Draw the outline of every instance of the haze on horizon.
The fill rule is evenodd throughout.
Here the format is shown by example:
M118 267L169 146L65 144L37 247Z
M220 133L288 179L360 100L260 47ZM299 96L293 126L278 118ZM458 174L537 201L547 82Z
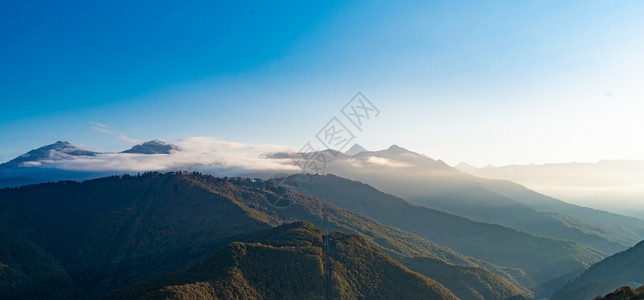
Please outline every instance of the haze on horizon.
M404 2L329 1L303 4L298 2L225 4L212 2L181 4L171 2L90 4L82 2L52 3L42 2L28 5L16 2L2 4L0 34L6 42L0 50L0 102L0 161L5 162L29 150L63 139L92 150L117 151L150 139L174 140L202 136L249 144L283 145L299 150L359 90L377 106L381 114L356 134L356 142L369 149L383 149L394 143L452 165L464 161L478 166L557 162L594 162L604 159L644 159L644 140L640 138L644 122L644 87L640 84L644 68L643 3L639 1L588 1L515 3L510 1Z
M428 183L438 184L428 190L440 190L440 186L457 178L467 179L467 173L484 178L505 180L517 183L538 192L570 203L644 219L644 161L615 160L596 163L537 164L477 168L462 163L452 168L444 163L393 145L387 149L366 149L356 144L336 159L330 158L321 170L304 170L302 162L295 161L308 157L313 153L293 153L299 150L284 146L247 144L219 140L207 137L194 137L168 142L154 140L121 152L94 152L80 149L69 143L59 142L30 152L6 164L0 164L0 187L62 180L85 180L108 175L133 174L144 172L193 171L223 177L269 178L304 172L316 173L327 173L375 184L385 192L404 197L416 197ZM387 185L393 178L409 185L402 189Z
M5 1L0 4L0 299L260 298L265 299L425 299L572 300L630 298L644 296L644 84L644 0L512 1L508 0L298 1L36 1Z

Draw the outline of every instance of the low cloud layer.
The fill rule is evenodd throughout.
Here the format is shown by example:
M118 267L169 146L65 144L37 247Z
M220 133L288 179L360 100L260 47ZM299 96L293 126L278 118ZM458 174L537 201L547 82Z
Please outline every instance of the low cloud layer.
M385 166L394 168L407 167L411 166L412 165L406 163L394 161L383 157L370 156L367 158L367 162L374 165Z
M178 145L180 149L169 154L151 154L109 153L99 154L95 156L70 157L69 159L57 161L43 161L39 166L74 171L87 171L91 172L118 171L132 172L155 171L190 170L207 172L222 175L249 175L257 172L278 171L284 172L297 171L296 167L292 165L290 159L266 159L260 154L273 152L292 151L288 147L272 145L254 145L223 141L208 137L193 137L178 140L171 143Z

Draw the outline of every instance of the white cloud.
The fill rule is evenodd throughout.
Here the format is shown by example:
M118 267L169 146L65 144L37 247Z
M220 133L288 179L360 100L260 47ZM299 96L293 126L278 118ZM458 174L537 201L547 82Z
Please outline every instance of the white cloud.
M110 131L105 128L101 127L97 127L93 126L91 128L95 130L106 134L113 135L114 133Z
M170 154L151 154L113 153L105 153L92 156L71 157L65 160L57 161L43 161L43 166L67 170L100 172L105 171L118 171L133 172L152 171L191 170L220 175L235 176L271 172L290 172L299 170L292 163L291 159L271 159L263 157L261 153L273 152L290 151L289 147L273 145L255 145L224 141L209 137L192 137L171 142L180 146L181 151L175 151Z
M132 138L124 134L123 132L119 131L110 130L110 126L101 123L95 122L89 122L89 124L94 125L89 128L109 135L112 135L121 140L131 145L134 145L142 143L142 141L137 139Z
M96 122L89 122L89 124L91 124L101 128L106 128L110 127L108 125Z
M394 168L405 167L409 167L410 165L406 163L398 162L391 160L386 158L373 156L369 156L366 161L367 162L374 165L385 166Z

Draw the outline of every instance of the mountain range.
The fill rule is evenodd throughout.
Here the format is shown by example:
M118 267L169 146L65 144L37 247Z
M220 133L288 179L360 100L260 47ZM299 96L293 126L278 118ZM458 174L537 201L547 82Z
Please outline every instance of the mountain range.
M7 162L0 164L0 170L23 168L41 166L50 162L61 161L81 157L92 157L103 153L90 151L79 148L66 141L57 141L56 143L31 150ZM120 153L141 154L168 154L181 149L177 146L157 139L137 145L129 149Z
M105 155L131 154L136 155L169 154L181 150L178 146L159 140L153 140L135 146L119 153L99 152L84 150L66 141L61 141L35 149L29 151L10 161L0 164L0 187L12 187L24 185L62 180L84 180L125 173L118 169L88 169L68 168L63 164L69 162L98 160Z
M263 251L274 246L253 237L276 226L295 221L309 222L315 227L357 235L408 272L435 283L460 299L504 299L558 296L562 299L579 290L591 291L583 281L604 258L625 250L644 239L644 222L639 219L570 204L536 192L510 181L481 178L395 145L385 150L369 151L357 144L345 153L329 150L312 154L325 156L325 175L295 175L292 166L307 157L304 153L276 152L263 154L254 161L291 171L272 175L269 180L234 177L229 179L179 171L129 176L122 170L109 168L113 161L124 160L121 164L170 160L162 165L199 170L199 165L174 164L176 157L185 157L192 150L155 139L119 153L101 153L84 150L63 141L30 151L0 166L0 186L23 187L0 190L0 278L0 298L98 298L119 290L133 292L129 286L137 282L148 294L164 293L171 286L180 287L177 296L196 288L212 289L199 278L191 279L191 272L210 262L206 257L227 257L221 251L233 243L242 248ZM235 275L249 284L235 287L230 293L272 293L248 278L253 270ZM97 161L109 167L98 170L64 169L59 166ZM342 295L363 295L356 283L347 290L339 278L334 291ZM227 162L208 166L208 170L220 175L237 168ZM226 275L210 273L207 282L217 285L231 280ZM606 281L605 287L593 296L609 292L624 284ZM81 183L70 181L22 186L26 184L63 180L84 180L98 178ZM183 283L175 283L176 274L182 274ZM231 264L226 268L241 269L241 265ZM270 174L271 170L261 170L256 174Z
M256 235L281 224L298 220L310 222L316 226L359 235L403 264L412 258L438 259L438 264L417 265L415 271L421 274L436 272L435 266L440 265L442 275L468 273L459 280L442 278L442 285L463 288L453 292L461 298L484 299L509 299L515 297L527 297L527 293L501 277L480 267L499 271L504 269L478 259L469 257L406 232L380 224L368 218L298 193L291 193L292 204L282 208L274 207L269 200L286 191L261 180L241 179L223 179L199 174L173 173L149 173L139 176L108 177L79 183L67 181L0 190L2 247L0 252L1 276L0 296L7 299L34 298L64 299L75 298L97 298L138 282L182 270L203 260L210 254L232 242L248 242Z
M477 222L470 219L421 206L413 204L403 199L381 192L366 184L341 178L333 175L315 176L309 181L307 176L297 175L288 178L298 182L292 185L301 187L303 191L319 199L324 199L332 204L358 213L386 225L402 229L428 240L451 248L461 253L487 261L499 266L520 270L524 276L499 273L516 284L534 291L539 298L554 292L568 280L572 274L576 274L603 258L601 253L573 242L540 237L495 224Z
M639 219L570 204L536 192L509 181L488 179L477 177L451 167L439 160L435 160L395 145L385 150L369 151L356 144L346 154L329 150L321 152L330 158L326 166L326 172L367 183L385 192L399 196L418 204L485 222L500 224L538 235L576 241L607 254L612 254L633 245L644 238L644 221ZM129 157L83 150L66 142L59 142L30 151L10 161L0 165L0 187L61 180L83 180L128 172L112 166L117 165L125 167L139 164L141 159L145 159L142 167L155 165L154 161L170 160L162 164L166 171L193 170L220 175L234 173L235 167L217 166L200 167L199 164L173 162L173 155L181 155L181 147L162 141L154 140L133 147L120 153L138 155L137 160L129 161ZM275 165L294 162L303 156L298 153L273 153L265 155L263 161L275 160ZM72 163L103 160L100 164L102 168L80 168ZM254 170L245 173L266 178L272 171ZM164 171L163 167L151 170ZM164 154L157 157L152 154Z
M514 165L498 167L490 166L478 168L465 164L460 164L456 167L463 171L480 177L513 181L565 201L586 206L590 206L623 214L644 218L644 211L640 200L644 198L644 161L639 160L601 160L594 163L561 163Z
M58 161L68 159L72 157L87 156L94 156L98 153L81 149L73 145L66 141L57 141L59 142L32 150L10 161L0 164L0 170L5 170L13 168L18 168L34 166L38 166L47 161Z
M369 184L384 192L401 197L413 203L467 217L479 221L500 224L541 236L575 241L607 254L612 254L633 245L644 238L644 220L573 205L538 193L512 182L480 178L455 169L439 160L435 160L394 145L386 150L376 151L363 151L353 156L328 150L318 153L327 157L326 172ZM303 155L298 153L279 153L272 156L278 158L302 159Z

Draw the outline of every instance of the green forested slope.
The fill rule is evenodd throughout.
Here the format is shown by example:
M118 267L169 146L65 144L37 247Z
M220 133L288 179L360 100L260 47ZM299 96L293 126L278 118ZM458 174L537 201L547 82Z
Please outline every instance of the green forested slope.
M499 225L476 222L469 219L421 206L414 205L400 198L383 193L368 185L331 175L315 176L311 179L297 175L289 178L293 185L300 186L304 192L338 206L358 213L386 225L402 229L430 241L447 246L463 254L485 260L499 266L516 268L525 272L533 282L525 283L537 296L546 297L551 295L569 280L603 258L601 253L577 243L536 236Z
M438 283L424 276L410 271L358 236L334 232L329 235L329 265L324 264L323 241L322 231L307 223L300 222L283 225L267 231L253 243L244 243L236 242L225 247L203 261L185 270L140 283L112 294L106 299L234 299L325 299L327 291L332 299L457 299L448 290ZM326 289L325 280L330 280L330 289ZM325 272L330 272L330 276L325 276Z
M47 295L49 299L95 298L136 282L183 269L203 259L209 254L234 241L245 241L260 232L288 221L306 220L320 227L324 225L323 205L320 200L300 194L293 194L293 204L284 208L273 207L266 199L284 192L275 187L265 189L265 182L234 179L223 179L197 174L175 173L150 173L139 176L111 177L83 182L63 182L0 190L0 228L5 232L0 238L0 293L8 299L23 299L22 293L31 291ZM526 275L519 270L498 267L481 260L466 256L398 229L385 226L365 217L327 204L327 224L330 229L359 234L397 259L408 257L429 257L443 260L452 264L487 268L510 277L522 278ZM516 296L516 288L506 280L507 292L498 299L506 299ZM16 256L15 251L26 247L42 255ZM495 280L481 277L480 281Z

